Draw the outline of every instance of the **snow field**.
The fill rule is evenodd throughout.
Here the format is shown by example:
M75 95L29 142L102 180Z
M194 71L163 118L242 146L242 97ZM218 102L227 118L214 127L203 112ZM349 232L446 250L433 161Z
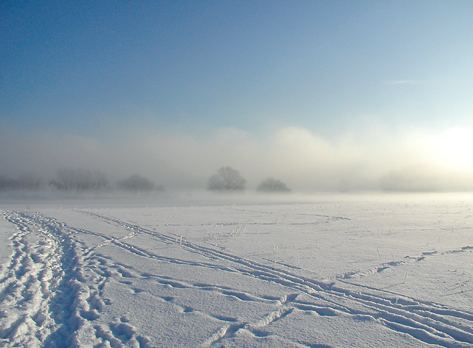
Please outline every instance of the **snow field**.
M3 247L0 255L4 263L0 271L0 346L57 347L218 347L222 346L365 347L417 347L424 346L473 347L473 293L472 283L473 239L471 215L472 204L468 201L405 201L367 199L362 201L323 201L312 203L254 204L129 207L73 207L38 206L33 209L2 209L0 236L4 242L9 237L10 249Z

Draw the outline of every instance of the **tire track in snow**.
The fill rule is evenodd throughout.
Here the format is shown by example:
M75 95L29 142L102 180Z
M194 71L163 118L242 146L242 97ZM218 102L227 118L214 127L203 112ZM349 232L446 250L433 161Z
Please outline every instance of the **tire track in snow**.
M388 328L396 332L407 334L419 340L429 344L435 344L446 347L470 347L473 343L473 330L472 325L465 325L450 319L457 318L467 322L473 324L473 313L449 308L438 304L418 300L404 296L389 297L361 291L355 291L338 286L334 283L329 283L304 277L285 270L269 266L219 250L214 249L184 240L178 240L175 236L162 233L116 219L93 213L87 212L89 214L103 220L111 222L126 229L149 235L168 243L176 243L186 250L210 258L234 263L239 272L263 280L274 282L320 299L337 304L341 302L352 302L362 306L370 311L362 311L345 305L346 313L374 320Z

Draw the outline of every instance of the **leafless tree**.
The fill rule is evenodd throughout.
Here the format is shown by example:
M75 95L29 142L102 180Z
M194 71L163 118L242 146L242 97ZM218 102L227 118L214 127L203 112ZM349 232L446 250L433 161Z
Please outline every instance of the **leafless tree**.
M151 191L158 187L150 180L146 178L136 174L135 174L121 181L119 181L117 185L119 189L129 191L140 192Z
M57 173L56 178L50 182L51 186L59 190L70 191L85 191L102 190L108 188L109 184L108 180L104 174L98 171L92 171L80 169L60 169Z
M42 183L40 179L31 175L22 175L16 178L11 178L3 176L0 176L0 191L11 190L37 190L41 187Z
M228 166L224 166L219 169L216 174L210 177L208 181L208 189L216 191L239 191L245 189L246 180L242 177L238 171Z

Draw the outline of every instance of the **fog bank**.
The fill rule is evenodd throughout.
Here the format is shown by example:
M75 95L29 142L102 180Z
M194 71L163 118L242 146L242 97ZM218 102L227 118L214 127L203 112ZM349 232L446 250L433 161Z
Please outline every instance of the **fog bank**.
M430 132L415 130L400 132L391 132L386 129L376 129L326 136L298 127L285 127L261 135L237 129L222 129L202 134L156 130L136 131L117 131L102 137L44 133L24 134L10 130L0 131L0 175L9 176L29 175L49 179L61 168L82 168L101 171L113 180L119 180L136 173L149 177L158 184L174 189L194 189L205 188L208 179L220 166L227 165L238 169L247 181L247 189L253 189L266 177L277 177L297 191L347 191L368 190L423 191L473 190L473 162L469 154L469 144L460 139L461 131ZM467 140L470 133L461 135Z

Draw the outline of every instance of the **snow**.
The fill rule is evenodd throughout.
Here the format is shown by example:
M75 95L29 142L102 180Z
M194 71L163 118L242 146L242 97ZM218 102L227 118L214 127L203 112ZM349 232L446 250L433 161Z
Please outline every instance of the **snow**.
M424 346L473 347L473 198L469 195L426 194L416 195L360 195L279 196L275 198L240 196L222 198L183 196L179 199L137 198L129 200L104 199L1 201L0 208L0 346L57 347L221 347L327 347L420 347Z

